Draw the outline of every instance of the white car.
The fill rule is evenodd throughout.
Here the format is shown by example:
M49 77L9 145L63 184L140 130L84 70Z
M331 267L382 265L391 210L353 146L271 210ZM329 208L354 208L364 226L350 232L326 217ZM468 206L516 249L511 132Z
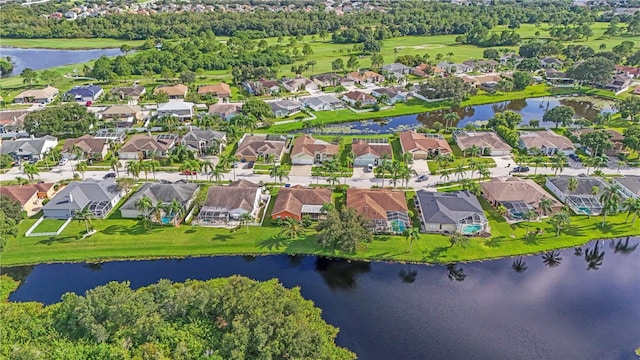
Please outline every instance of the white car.
M63 166L64 165L68 162L68 158L62 158L58 163L59 166Z

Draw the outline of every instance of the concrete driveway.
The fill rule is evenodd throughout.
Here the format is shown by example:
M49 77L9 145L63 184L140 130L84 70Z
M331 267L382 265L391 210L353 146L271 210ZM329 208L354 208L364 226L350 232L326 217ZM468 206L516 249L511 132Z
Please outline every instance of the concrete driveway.
M289 174L291 176L304 176L311 177L312 171L312 165L293 165Z

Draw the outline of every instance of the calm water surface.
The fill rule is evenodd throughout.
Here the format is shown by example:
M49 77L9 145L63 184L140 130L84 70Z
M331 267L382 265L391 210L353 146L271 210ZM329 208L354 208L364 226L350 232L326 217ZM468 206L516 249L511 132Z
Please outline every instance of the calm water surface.
M607 104L600 107L593 101L588 101L583 98L559 97L545 97L541 98L521 99L489 104L473 106L409 115L380 119L350 122L327 126L321 132L332 134L338 133L375 134L392 133L409 129L415 129L421 126L426 126L430 127L437 121L445 125L444 115L452 111L456 112L461 120L455 126L462 128L469 123L482 122L489 120L498 112L503 112L509 110L522 114L522 125L528 125L531 120L540 120L540 126L547 127L552 127L556 124L541 121L544 113L550 109L560 105L570 106L574 109L576 118L584 118L592 120L601 112L614 112L613 108Z
M573 249L559 252L553 257L532 256L522 258L520 266L510 259L441 266L353 262L307 256L221 257L193 258L181 260L127 261L110 262L99 265L75 264L54 264L4 269L25 280L10 299L16 301L57 302L65 291L79 293L111 281L129 281L134 288L154 283L164 277L178 282L187 279L207 279L239 274L258 280L277 278L287 287L299 286L303 296L323 309L323 319L340 328L337 343L354 351L363 359L562 359L598 360L636 359L632 351L640 345L640 251L636 251L640 239L591 242L577 253Z
M24 68L30 68L36 70L45 69L58 66L81 63L100 58L102 55L111 56L115 56L121 54L120 49L102 49L80 50L64 50L42 49L34 48L28 49L0 47L0 56L4 58L10 56L14 64L14 68L10 76L16 76L20 74Z

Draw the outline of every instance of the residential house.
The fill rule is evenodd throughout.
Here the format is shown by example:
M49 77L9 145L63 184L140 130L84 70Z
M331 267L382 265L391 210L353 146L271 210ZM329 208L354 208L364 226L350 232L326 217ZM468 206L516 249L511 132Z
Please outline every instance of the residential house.
M544 71L545 73L545 77L548 82L556 86L575 86L575 80L569 76L564 72L559 71L553 68L548 68Z
M154 155L163 157L168 155L167 154L174 146L178 137L171 137L163 136L159 138L144 134L135 134L118 150L118 157L123 160L138 160L147 159L153 157Z
M111 89L110 93L118 96L122 100L139 100L142 95L146 94L146 87L136 84L133 85L128 87L115 87Z
M521 132L518 147L521 149L527 149L530 154L531 154L539 150L542 154L550 156L558 153L562 153L566 156L575 152L575 148L571 140L550 130L541 130L539 131L533 131Z
M625 75L633 79L640 77L640 67L636 67L619 65L615 65L616 73L619 74Z
M194 112L194 103L190 102L182 101L169 101L169 102L158 104L157 115L158 118L161 118L165 116L173 116L178 118L181 120L188 120L193 118Z
M40 138L29 137L31 138L22 138L11 140L3 140L0 144L0 154L6 154L17 160L29 160L34 159L39 160L43 159L48 152L58 144L58 138L47 135Z
M332 111L342 109L346 108L345 107L344 103L335 97L331 95L320 95L318 96L309 97L301 99L304 106L311 109L315 111Z
M590 215L599 215L602 210L602 205L599 201L599 197L602 192L608 185L601 179L596 177L592 177L582 174L577 176L571 176L563 175L547 178L545 185L554 195L568 206L577 214ZM570 179L577 179L577 187L573 190L569 190Z
M106 217L124 195L124 191L120 190L113 178L99 180L89 179L82 181L76 181L70 183L56 194L42 209L44 218L63 219L67 219L74 216L76 212L86 209L90 210L94 217L102 219Z
M404 191L394 191L387 189L363 189L349 188L347 191L346 206L355 209L358 214L369 221L369 227L372 232L377 233L402 233L406 229L410 228L411 224L407 202Z
M192 129L182 137L181 142L184 145L196 151L201 155L207 154L211 152L219 155L225 147L227 142L227 138L226 133L207 129Z
M605 130L609 135L610 139L614 146L614 148L610 150L605 151L606 154L610 156L616 156L619 152L623 151L625 147L624 142L624 135L619 132L615 130L609 129ZM578 143L580 137L584 134L590 133L594 131L601 131L595 129L588 128L584 129L580 129L574 130L570 133L578 138Z
M382 163L382 159L386 156L390 161L392 158L392 149L386 138L374 138L358 139L354 138L352 144L352 150L355 155L354 162L354 166L361 166L365 167L370 165L377 166Z
M305 91L303 90L310 91L318 91L318 84L304 77L298 77L293 79L287 78L282 79L282 85L287 91L292 92Z
M138 205L139 201L144 197L150 198L153 208L161 207L171 203L175 200L181 204L183 210L181 216L185 216L191 207L197 195L199 186L196 184L182 184L144 183L120 208L120 213L123 218L138 218L144 215ZM165 211L161 211L160 216L150 216L153 221L165 224L172 223L176 214L167 214Z
M511 53L501 55L499 56L498 61L502 66L513 65L511 64L516 65L520 63L523 59L522 57L512 52L509 52Z
M627 175L620 177L615 177L611 178L612 184L618 184L621 188L621 192L624 198L628 198L630 197L635 199L640 198L640 175Z
M503 156L511 154L512 148L499 136L493 131L472 132L468 132L461 130L453 132L453 137L460 148L463 152L475 146L480 149L479 155L498 156Z
M65 101L88 102L95 102L103 93L102 87L94 85L84 85L82 86L75 86L71 89L66 92L63 97Z
M632 82L632 78L626 75L622 74L618 74L618 75L613 76L611 83L606 86L606 88L610 89L617 92L624 91L630 87Z
M70 138L66 139L62 150L62 154L70 158L75 157L72 153L72 149L76 146L80 148L83 152L82 157L86 159L103 160L109 149L107 139L98 139L88 134L77 138Z
M392 75L397 79L401 79L405 77L406 75L411 73L412 68L403 64L399 63L393 63L391 64L383 65L382 68L383 71L390 75Z
M369 94L359 91L349 91L342 96L342 100L348 103L352 106L357 106L358 104L362 107L363 106L371 106L377 104L376 98Z
M225 83L222 83L214 85L206 85L198 87L198 95L202 96L205 95L210 95L218 98L225 99L229 99L231 96L231 90L229 85Z
M143 119L142 107L135 105L127 105L119 104L107 107L101 114L102 119L106 121L107 120L115 122L117 127L122 127L127 128L131 127L139 121Z
M297 138L290 153L291 161L292 165L311 165L333 159L339 152L339 146L335 144L332 144L322 140L315 139L309 135L304 135Z
M353 81L357 84L374 84L384 82L385 78L384 76L375 72L366 70L368 71L361 71L351 72L347 74L347 78Z
M238 143L235 155L236 159L243 161L256 161L266 156L273 156L275 161L280 161L284 152L286 141L286 137L281 135L261 134L257 134L253 135L245 134Z
M450 74L464 74L473 71L473 67L467 65L463 63L441 62L436 65L437 67L442 69L445 73Z
M275 117L284 117L292 115L301 111L303 107L302 103L296 100L275 100L277 101L268 102Z
M30 112L26 111L16 110L12 110L8 111L0 111L0 133L13 133L24 129L24 121L26 117Z
M335 73L322 73L324 74L313 75L312 80L317 84L322 87L339 86L349 87L355 85L354 81L348 78L339 75Z
M403 102L407 101L409 95L409 91L402 87L390 87L386 88L377 88L372 90L371 95L377 98L386 97L386 98L383 102L389 105L392 105L398 102Z
M157 87L154 91L154 95L157 95L162 92L166 93L168 95L168 99L173 100L177 100L184 99L188 92L188 86L181 84L176 84L174 85L169 85L161 86Z
M474 87L482 89L488 91L492 91L496 90L498 83L503 80L501 74L486 74L484 75L475 75L477 76L461 75L460 77L464 82L469 84Z
M26 211L28 216L34 215L40 211L42 207L42 201L45 199L51 198L55 192L54 185L53 183L36 183L38 184L16 185L6 185L0 186L0 195L5 196L20 203L24 211Z
M249 214L249 218L256 221L262 201L262 189L259 185L243 179L233 182L227 186L213 186L209 187L204 205L201 208L198 217L198 223L203 225L210 224L226 224L230 222L238 222L244 214Z
M325 215L322 210L323 204L332 203L332 191L327 188L318 188L320 187L311 188L298 185L288 188L281 188L278 193L271 215L273 220L290 218L301 220L303 216L307 215L313 219L320 219Z
M93 138L100 139L104 139L111 142L123 143L126 137L126 133L124 129L102 128L104 129L98 129Z
M249 94L258 96L263 95L271 95L276 94L280 92L280 86L278 80L270 80L263 79L256 81L246 81L241 84Z
M403 131L399 136L402 152L412 154L413 159L427 159L442 154L452 154L453 152L447 141L446 141L442 135L438 134L429 134L427 135L418 133L414 131Z
M52 102L59 92L57 88L49 86L42 89L32 89L26 90L15 96L13 100L15 104L16 103L20 104L35 103L46 104Z
M541 59L540 60L540 64L542 68L552 68L557 69L562 68L563 64L564 63L560 60L554 57L545 57Z
M467 66L467 67L472 69L471 71L481 72L486 73L495 71L496 67L500 64L498 62L492 59L481 59L479 60L468 60L463 62L463 65Z
M223 119L228 121L235 116L241 113L242 105L240 104L224 104L216 103L218 104L213 104L209 106L209 114L216 115Z
M444 72L442 68L428 64L424 63L421 63L421 64L415 67L411 70L411 74L425 78L431 76L442 76Z
M421 220L421 225L424 232L446 233L447 234L458 232L465 235L471 235L489 232L488 221L476 196L466 190L462 191L448 192L433 192L422 190L416 192L416 209L418 209Z
M524 220L527 218L524 214L528 211L536 211L540 216L549 215L560 210L563 205L555 198L549 194L539 185L533 180L516 177L504 178L496 177L488 181L480 183L483 195L489 203L496 207L503 206L507 209L507 215L510 220ZM551 201L550 211L546 214L540 207L540 201L544 199Z

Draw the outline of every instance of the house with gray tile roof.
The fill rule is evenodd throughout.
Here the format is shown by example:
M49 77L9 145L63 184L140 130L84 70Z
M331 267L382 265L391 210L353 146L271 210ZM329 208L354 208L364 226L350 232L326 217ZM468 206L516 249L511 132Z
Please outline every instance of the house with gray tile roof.
M216 131L208 129L198 129L194 128L182 137L181 143L186 146L202 155L208 152L213 148L215 153L220 153L224 148L227 142L227 138L226 133L220 131Z
M199 186L196 184L174 184L152 183L144 183L120 208L122 218L137 218L143 215L137 205L140 200L144 197L148 197L155 208L159 205L168 204L175 200L183 206L184 210L183 215L190 209L196 196ZM171 218L162 212L160 219L151 217L154 221L166 223L171 222Z
M243 179L233 182L227 186L211 186L208 190L206 199L198 215L198 222L201 224L226 224L232 221L238 222L243 214L249 214L252 220L257 217L262 201L262 189L259 185Z
M17 160L43 159L46 153L56 146L58 142L58 138L47 135L40 138L22 138L11 140L3 140L0 144L0 154L6 154Z
M476 196L466 190L446 193L440 192L430 192L423 190L419 190L416 195L416 209L418 209L421 222L422 231L426 232L447 233L459 232L465 235L470 235L489 232L488 221L480 204Z
M573 176L563 175L547 178L545 185L554 195L573 210L576 214L591 215L599 215L602 210L602 206L598 199L603 190L609 185L600 178L588 176L582 174L577 176ZM570 182L572 178L577 179L577 187L570 191Z
M628 176L618 177L612 178L612 183L620 185L622 194L624 198L640 198L640 175L626 175Z
M67 219L74 216L75 212L88 208L96 218L105 218L125 193L119 189L114 179L110 178L102 180L97 180L89 179L81 181L72 182L57 193L48 203L43 206L43 215L45 218L62 219Z

